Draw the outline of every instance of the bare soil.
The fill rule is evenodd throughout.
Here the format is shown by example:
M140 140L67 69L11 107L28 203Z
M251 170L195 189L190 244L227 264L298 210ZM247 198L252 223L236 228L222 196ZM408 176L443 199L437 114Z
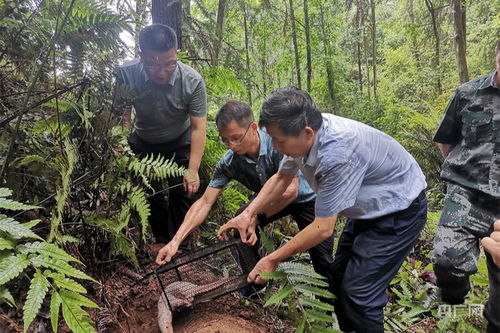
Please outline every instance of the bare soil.
M198 304L190 309L174 313L174 333L181 333L274 333L294 332L293 328L288 320L279 318L275 311L262 308L262 306L245 300L234 294L229 294L210 301ZM144 283L131 287L135 281L136 276L119 271L113 275L104 283L102 291L109 305L95 315L100 331L115 333L160 333L157 320L158 311L157 306L161 288L155 276L151 276ZM157 267L148 267L152 269Z

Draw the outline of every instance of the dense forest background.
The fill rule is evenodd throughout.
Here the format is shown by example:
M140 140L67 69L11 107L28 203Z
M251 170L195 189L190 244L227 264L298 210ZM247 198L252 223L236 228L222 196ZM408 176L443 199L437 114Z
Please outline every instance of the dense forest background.
M218 107L231 98L250 103L257 116L261 102L275 88L292 84L308 91L323 111L359 120L390 134L405 146L419 162L427 177L431 210L428 224L413 254L401 269L390 292L391 301L386 310L386 326L389 331L481 331L484 327L483 319L467 313L440 318L437 307L426 304L427 297L435 287L423 278L428 273L432 239L445 191L439 176L442 160L432 138L448 100L460 84L495 69L494 46L500 35L500 0L331 0L194 0L190 1L142 0L0 0L0 191L0 296L3 321L24 320L26 330L40 309L50 308L53 327L57 327L60 307L66 325L74 331L91 332L96 325L84 309L88 307L101 307L92 282L106 278L112 266L127 262L139 268L148 240L147 218L149 211L146 201L150 180L184 172L165 160L136 160L125 142L129 129L114 125L111 112L113 95L124 92L114 90L114 71L118 65L137 56L136 33L157 14L152 8L174 5L180 7L181 59L199 71L205 79L208 91L209 113L208 136L202 174L205 185L216 162L226 149L218 141L213 119ZM247 199L249 192L234 183L224 194L197 238L200 245L214 241L213 231ZM487 277L482 260L470 297L470 304L483 304L487 297ZM290 227L286 221L268 233L277 241L283 241Z

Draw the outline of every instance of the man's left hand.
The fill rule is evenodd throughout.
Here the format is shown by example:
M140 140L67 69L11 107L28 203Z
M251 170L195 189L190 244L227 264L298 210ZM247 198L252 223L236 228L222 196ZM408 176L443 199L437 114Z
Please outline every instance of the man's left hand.
M274 261L269 257L271 256L266 256L260 260L249 274L247 278L247 281L251 283L259 284L263 284L267 282L267 280L261 277L259 273L269 272L273 272L275 271L278 264L279 263Z
M187 193L189 198L190 197L191 197L198 191L199 187L199 178L198 171L196 170L187 169L187 171L184 176L184 189Z

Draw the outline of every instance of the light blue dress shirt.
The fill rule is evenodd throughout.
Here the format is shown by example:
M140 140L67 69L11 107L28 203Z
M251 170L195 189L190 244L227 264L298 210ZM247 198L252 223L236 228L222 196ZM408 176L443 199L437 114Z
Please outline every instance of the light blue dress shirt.
M317 196L315 210L317 217L328 217L338 214L357 219L372 219L405 209L427 187L425 177L416 161L398 142L388 135L376 129L362 123L330 114L323 114L323 122L321 128L317 131L315 140L307 156L301 156L297 158L286 156L281 160L280 171L288 174L295 173L300 169Z

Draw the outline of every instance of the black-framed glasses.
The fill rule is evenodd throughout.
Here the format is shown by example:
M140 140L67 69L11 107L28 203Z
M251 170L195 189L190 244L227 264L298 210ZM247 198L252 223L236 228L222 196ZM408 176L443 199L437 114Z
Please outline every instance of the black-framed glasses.
M172 71L176 69L177 65L177 61L169 63L163 65L157 64L150 64L144 63L144 68L146 68L148 70L157 72L158 71L164 71L162 70Z
M241 144L249 130L253 122L249 124L244 134L239 138L234 140L232 139L226 139L219 136L219 141L228 146L231 145L235 146Z

